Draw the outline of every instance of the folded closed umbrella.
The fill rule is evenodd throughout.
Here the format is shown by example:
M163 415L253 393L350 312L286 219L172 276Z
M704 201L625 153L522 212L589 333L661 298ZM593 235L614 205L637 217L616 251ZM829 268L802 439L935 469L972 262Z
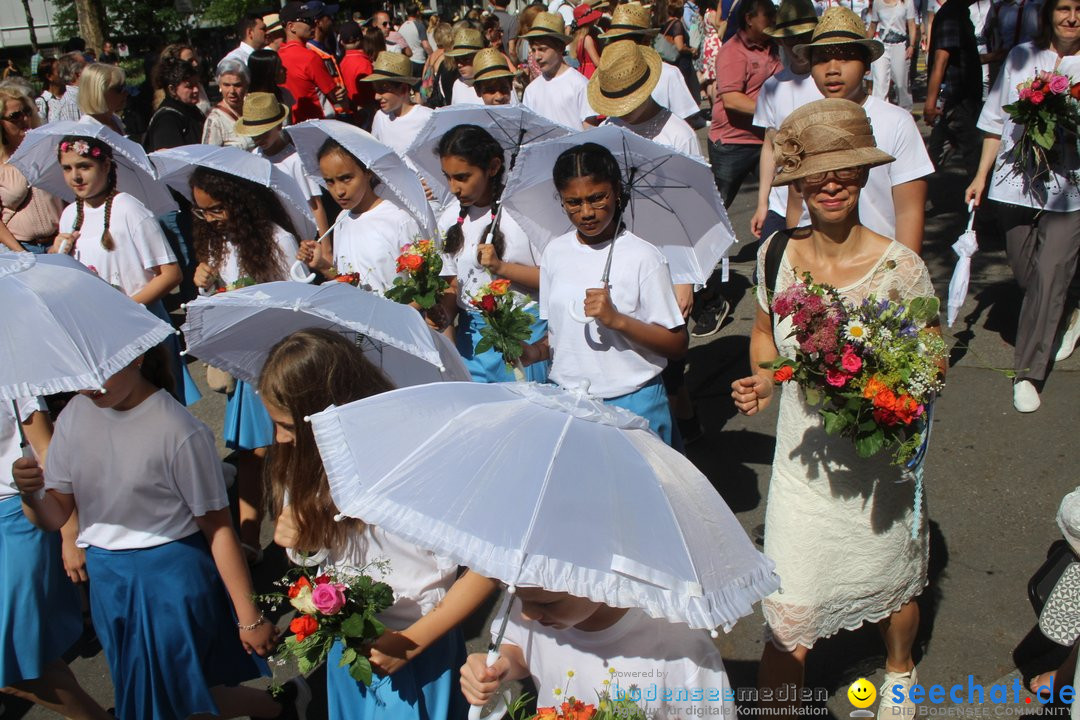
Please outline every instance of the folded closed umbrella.
M975 213L973 205L969 203L969 217L965 232L961 234L956 242L951 246L958 257L948 288L947 325L952 327L958 315L959 310L965 302L970 281L972 257L978 250L977 238L973 228Z

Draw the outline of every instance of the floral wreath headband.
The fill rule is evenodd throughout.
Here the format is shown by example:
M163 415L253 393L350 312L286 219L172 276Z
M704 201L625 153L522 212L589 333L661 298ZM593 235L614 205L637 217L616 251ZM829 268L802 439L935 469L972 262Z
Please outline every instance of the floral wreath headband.
M82 157L91 157L97 159L108 157L100 147L92 146L85 140L78 140L74 141L66 141L61 143L59 147L61 152L69 152L73 151Z

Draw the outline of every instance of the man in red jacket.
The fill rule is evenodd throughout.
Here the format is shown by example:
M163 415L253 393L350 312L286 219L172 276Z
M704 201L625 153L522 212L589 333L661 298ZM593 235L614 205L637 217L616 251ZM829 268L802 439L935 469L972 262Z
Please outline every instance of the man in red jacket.
M322 104L323 96L344 107L348 105L348 98L344 89L335 82L319 55L307 47L306 43L312 38L315 20L312 13L299 2L288 2L280 12L280 18L285 30L285 40L278 52L286 71L285 88L289 90L295 100L291 110L291 119L294 124L310 119L324 119Z

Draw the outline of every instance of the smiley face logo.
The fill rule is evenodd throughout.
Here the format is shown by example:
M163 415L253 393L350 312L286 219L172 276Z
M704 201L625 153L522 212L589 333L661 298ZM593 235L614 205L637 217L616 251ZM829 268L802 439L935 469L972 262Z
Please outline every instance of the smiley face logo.
M864 678L860 678L852 683L848 690L848 698L852 705L857 708L867 708L875 701L877 692L875 686Z

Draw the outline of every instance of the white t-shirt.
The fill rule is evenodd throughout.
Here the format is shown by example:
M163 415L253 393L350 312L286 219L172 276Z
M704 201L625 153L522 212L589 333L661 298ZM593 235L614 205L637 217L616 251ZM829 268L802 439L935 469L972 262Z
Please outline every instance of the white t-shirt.
M891 32L899 36L908 37L907 21L916 21L915 5L914 0L901 0L891 5L880 2L874 4L870 12L870 22L877 22L877 38L884 42Z
M242 41L241 41L237 48L232 50L219 61L218 66L229 60L234 60L241 63L246 67L249 59L255 48Z
M58 419L47 462L46 487L73 496L79 512L80 529L77 546L121 550L155 547L199 532L194 519L229 505L213 433L163 390L159 390L136 407L126 411L97 408L87 396L75 395Z
M575 5L567 0L552 0L548 3L547 12L553 13L557 13L564 19L565 27L569 29L574 19L573 11Z
M550 80L542 74L538 76L526 86L523 97L523 104L540 115L569 128L576 130L581 129L585 120L596 113L588 102L587 93L588 80L582 74L565 65L563 70Z
M421 41L426 39L426 27L421 26L414 20L407 20L397 29L405 40L412 52L410 59L411 62L421 64L425 62L427 56Z
M456 78L452 86L451 105L474 104L483 105L483 100L476 91L474 87L465 83L461 78Z
M380 111L375 113L372 126L372 134L378 141L391 148L400 155L404 155L406 149L416 137L433 112L430 108L418 105L413 105L407 114L401 115L393 115Z
M480 287L498 278L477 262L477 255L481 236L492 220L490 207L480 208L473 206L468 209L468 213L462 226L464 239L461 250L453 255L443 254L443 276L456 276L458 280L458 306L466 311L474 308L469 302L471 296L478 294ZM540 254L529 240L523 229L508 213L504 212L498 224L504 238L503 261L538 267ZM456 224L461 206L456 197L446 205L439 217L438 224L441 235ZM512 282L511 290L531 300L537 300L537 291Z
M552 704L555 688L593 704L598 694L608 688L612 699L624 695L634 700L654 720L699 716L735 719L734 690L730 687L721 656L706 632L652 618L639 609L631 609L610 628L597 631L585 631L575 628L557 629L521 619L519 601L515 601L503 642L520 647L537 689L539 705ZM567 672L575 672L567 687Z
M289 269L296 258L298 250L298 243L294 236L279 226L274 225L274 240L279 248L281 264L279 280L289 280ZM226 286L236 283L240 278L239 258L234 245L228 243L221 267L218 271L219 277Z
M651 140L659 144L671 147L683 153L704 160L700 143L693 129L682 119L667 109L663 109L651 119L643 123L632 125L624 122L622 118L607 118L603 124L608 124L626 128L636 134Z
M662 62L660 78L651 95L652 99L672 112L681 119L685 119L694 115L700 111L700 106L694 99L686 85L686 82L680 70L673 65Z
M552 354L551 379L563 387L576 388L584 379L589 382L589 393L602 398L614 398L636 391L656 377L667 364L667 360L654 352L634 344L621 333L608 329L596 322L580 323L569 314L572 306L576 316L583 316L586 289L600 288L610 242L588 246L577 239L576 230L550 241L541 258L540 317L549 321L549 342ZM626 230L615 239L609 279L609 288L615 310L639 320L671 329L685 325L677 303L667 262L659 249Z
M18 424L29 419L34 412L48 410L41 398L28 398L17 400L19 416L17 420L11 400L0 402L0 476L0 500L5 500L20 493L15 484L11 469L13 463L22 456Z
M84 203L82 226L72 256L109 283L130 296L140 292L155 276L151 268L177 262L156 218L138 199L125 193L119 193L113 198L109 227L115 249L110 251L102 247L101 240L104 233L105 203L94 209ZM60 233L69 233L73 231L77 209L73 202L62 213L59 222Z
M272 163L280 170L291 177L296 181L304 195L305 199L309 200L313 197L321 197L321 190L317 181L307 174L294 145L288 144L284 149L272 155L265 154L261 148L256 148L254 152L258 155L264 157Z
M782 71L766 80L757 98L753 120L753 125L766 129L778 129L784 120L796 109L810 102L823 99L811 75L797 75L786 66ZM786 217L788 190L786 186L770 188L768 208L782 217ZM809 224L809 216L804 206L800 226Z
M334 231L334 249L335 265L339 273L358 273L360 277L360 287L383 295L397 276L396 261L404 245L414 242L420 235L419 223L406 211L386 199L363 214L348 213Z

